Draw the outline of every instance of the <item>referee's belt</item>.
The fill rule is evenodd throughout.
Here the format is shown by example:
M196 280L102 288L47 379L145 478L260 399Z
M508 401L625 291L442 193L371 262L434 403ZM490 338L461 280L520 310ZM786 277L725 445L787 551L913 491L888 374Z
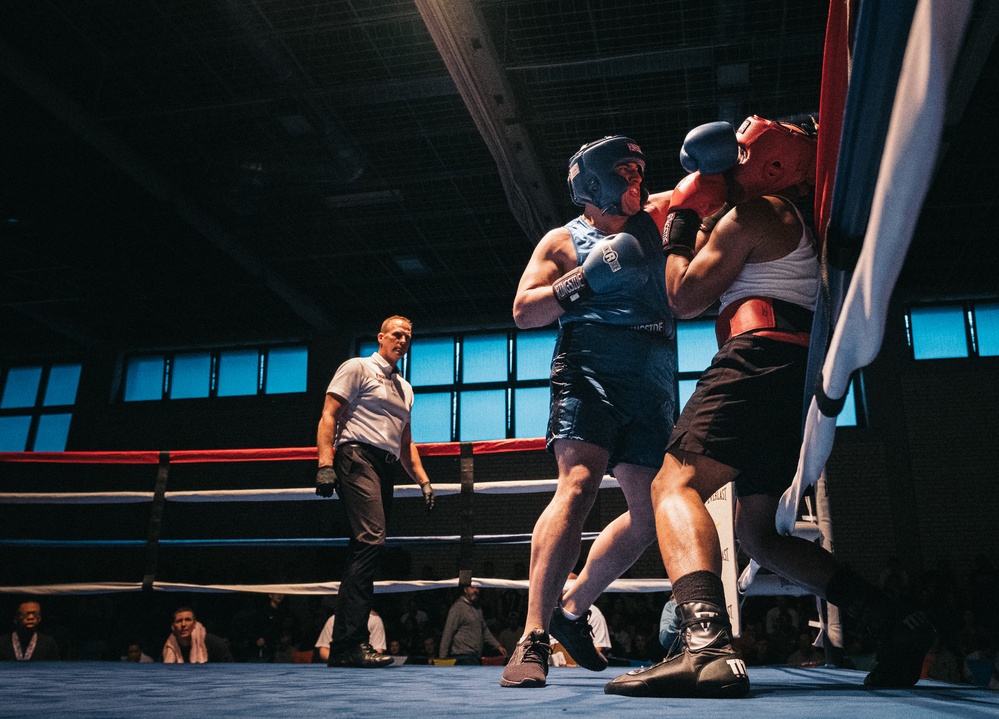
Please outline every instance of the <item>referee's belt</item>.
M356 441L341 442L341 446L348 445L356 447L362 450L372 458L387 464L392 464L399 460L397 456L379 447L364 442Z
M750 296L733 302L726 307L717 318L715 327L717 344L720 348L729 338L748 333L780 341L808 347L810 340L810 331L813 315L812 311L790 302L764 297Z

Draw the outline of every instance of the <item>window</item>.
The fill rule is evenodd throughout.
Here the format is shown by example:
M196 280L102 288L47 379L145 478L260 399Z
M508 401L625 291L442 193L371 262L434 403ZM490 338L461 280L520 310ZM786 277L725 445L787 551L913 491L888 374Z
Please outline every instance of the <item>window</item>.
M170 387L170 397L174 399L208 397L211 389L212 359L210 353L204 352L200 353L182 354L174 356Z
M974 305L974 333L977 343L978 356L999 356L999 302L978 304Z
M247 349L221 349L212 351L184 352L132 356L126 360L125 379L123 397L126 402L151 400L226 397L306 392L308 351L306 346L282 346L278 347Z
M412 417L413 438L417 443L543 437L547 426L549 394L548 384L551 358L557 331L545 330L457 334L415 337L410 352L400 365L401 372L413 386L416 395ZM378 349L377 343L366 340L358 343L357 356L368 357Z
M268 394L297 393L306 391L308 352L305 347L284 347L271 349L266 356L265 391Z
M81 365L76 363L0 368L0 451L65 451L81 373Z
M257 394L260 383L259 365L261 360L259 352L255 350L220 351L217 378L217 393L218 397L252 395Z
M923 360L999 356L999 300L968 302L910 307L906 317L907 340L915 360Z
M968 357L963 308L959 306L933 307L913 308L910 312L910 342L916 360L928 359Z

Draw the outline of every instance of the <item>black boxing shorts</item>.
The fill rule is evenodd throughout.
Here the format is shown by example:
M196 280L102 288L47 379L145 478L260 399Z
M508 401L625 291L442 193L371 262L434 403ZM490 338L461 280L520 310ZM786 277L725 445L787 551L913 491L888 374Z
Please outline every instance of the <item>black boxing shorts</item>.
M737 336L725 342L699 380L694 392L684 407L671 437L668 450L681 450L709 457L740 472L735 482L738 494L744 496L754 494L781 495L790 484L796 471L801 447L805 381L808 351L807 347L749 334Z

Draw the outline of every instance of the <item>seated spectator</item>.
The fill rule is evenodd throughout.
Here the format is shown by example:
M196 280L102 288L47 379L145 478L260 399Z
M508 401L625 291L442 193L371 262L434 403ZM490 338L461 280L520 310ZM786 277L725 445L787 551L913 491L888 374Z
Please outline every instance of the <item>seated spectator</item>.
M437 655L437 642L434 636L428 635L421 640L419 644L406 659L405 664L411 664L432 665Z
M671 597L664 605L660 617L658 641L665 655L669 653L673 644L679 633L679 620L676 614L676 601Z
M792 612L782 611L776 616L776 623L772 631L768 632L767 640L768 644L767 664L783 664L787 662L788 658L797 646L798 631L794 628Z
M297 651L294 636L291 629L285 628L280 631L278 640L271 657L271 661L275 663L295 663L295 655Z
M13 630L10 634L0 637L0 661L56 661L60 659L59 647L52 637L37 630L42 620L40 603L33 601L26 601L19 604L13 617Z
M152 657L143 652L140 644L136 643L132 643L128 645L125 655L122 655L120 661L134 663L155 663Z
M174 612L170 635L163 646L163 663L185 663L232 662L233 658L228 644L221 638L207 632L203 624L197 620L192 607L180 607Z
M616 656L628 656L632 651L632 627L627 617L620 611L616 611L610 615L609 625L609 629L612 646L611 652Z
M785 629L789 626L796 634L800 627L800 616L798 612L792 605L788 596L784 595L778 595L775 601L775 605L766 613L766 624L765 628L768 636L773 635L778 629L778 624L783 624Z
M939 634L925 657L921 674L921 678L929 679L957 684L961 683L963 662L961 658L948 647L942 636Z
M740 636L734 639L733 645L744 659L747 665L761 665L766 663L767 647L765 637L765 632L762 622L749 622L742 625Z
M520 614L514 610L507 613L504 628L498 633L497 638L501 645L507 650L507 654L511 655L516 647L517 643L524 634L524 622Z
M632 652L629 658L630 659L645 663L653 663L659 661L664 657L664 653L658 641L654 639L646 632L641 630L637 630L633 638L632 647Z
M799 632L798 636L796 649L788 656L787 665L795 667L813 667L822 665L825 659L824 652L815 647L813 643L812 631L804 630Z
M378 613L372 609L369 613L367 626L369 634L368 644L376 651L383 654L387 651L385 627ZM325 664L329 658L329 649L332 638L336 615L332 614L327 620L315 644L319 659Z

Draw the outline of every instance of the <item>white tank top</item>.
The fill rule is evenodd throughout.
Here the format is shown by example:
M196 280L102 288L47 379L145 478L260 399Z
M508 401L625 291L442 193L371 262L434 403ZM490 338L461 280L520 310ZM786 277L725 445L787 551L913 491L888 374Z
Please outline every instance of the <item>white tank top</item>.
M748 296L760 296L787 301L814 310L819 285L820 271L813 234L796 207L795 212L803 228L802 235L796 248L785 256L769 262L745 264L733 284L720 296L720 311L733 302Z

